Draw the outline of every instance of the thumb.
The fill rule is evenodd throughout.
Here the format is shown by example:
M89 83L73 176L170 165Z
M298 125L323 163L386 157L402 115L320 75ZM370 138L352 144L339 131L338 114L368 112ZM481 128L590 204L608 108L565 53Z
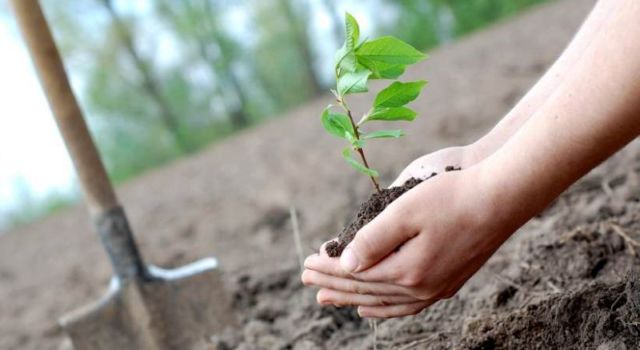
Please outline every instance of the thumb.
M402 205L402 196L389 205L384 211L358 231L353 240L345 249L340 258L340 263L342 268L349 273L360 272L369 268L384 258L405 242L416 235L418 231L413 229L412 225L408 224L410 215L407 205Z

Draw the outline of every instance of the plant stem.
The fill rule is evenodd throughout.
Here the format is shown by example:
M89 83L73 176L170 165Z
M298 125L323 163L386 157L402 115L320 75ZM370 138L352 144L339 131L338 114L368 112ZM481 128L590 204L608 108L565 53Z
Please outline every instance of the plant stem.
M346 112L349 118L351 123L354 130L354 135L356 140L360 140L359 129L358 131L358 126L354 121L351 111L341 97L338 102ZM359 147L356 147L356 150L363 162L364 166L370 169L370 167L364 153L363 149ZM373 185L377 193L381 193L380 187L377 181L374 176L369 175Z

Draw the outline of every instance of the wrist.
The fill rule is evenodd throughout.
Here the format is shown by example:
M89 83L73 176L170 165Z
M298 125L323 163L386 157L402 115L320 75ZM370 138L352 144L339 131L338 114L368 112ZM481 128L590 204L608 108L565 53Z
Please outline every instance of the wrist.
M468 168L477 164L483 161L488 157L494 152L496 148L488 141L486 136L485 136L470 144L461 147L464 149L463 154L461 167Z
M483 160L487 158L497 151L521 128L534 112L533 107L530 103L522 101L517 105L495 126L488 132L476 141L469 145L475 154L475 158L479 161ZM536 99L534 98L529 96L529 99Z
M477 181L474 188L483 197L484 213L488 218L488 222L495 226L496 231L504 232L510 235L546 206L540 199L532 194L526 184L527 181L513 181L517 178L523 179L526 175L526 171L520 172L512 172L502 161L499 154L495 154L479 162L473 169Z

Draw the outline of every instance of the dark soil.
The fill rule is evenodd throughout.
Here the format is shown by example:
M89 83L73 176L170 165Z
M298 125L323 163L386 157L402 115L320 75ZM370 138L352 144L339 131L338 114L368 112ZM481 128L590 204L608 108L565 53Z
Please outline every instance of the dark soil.
M614 171L591 175L578 183L502 248L474 278L453 298L440 301L416 316L378 321L376 336L366 320L360 319L352 308L321 307L315 303L315 290L301 286L297 266L267 274L246 274L236 279L234 290L235 308L242 317L242 327L214 337L210 340L221 349L372 349L375 341L379 349L639 349L640 338L640 236L640 156L627 153ZM611 188L610 195L604 197L599 186L604 183Z
M482 318L468 324L466 338L462 343L464 348L475 349L521 349L525 348L552 349L565 349L569 348L582 349L637 349L640 345L640 283L639 276L628 278L626 283L622 282L610 284L594 283L569 294L554 296L540 303L528 305L524 310Z
M368 200L362 203L354 218L351 221L338 236L338 239L330 242L325 247L327 254L331 257L336 257L340 256L345 248L353 239L358 231L372 220L383 211L390 204L406 192L410 190L424 181L430 179L438 174L434 172L424 179L410 178L403 185L382 190L371 195ZM445 167L445 172L461 170L462 168L450 165Z
M222 349L373 349L373 344L382 349L640 349L640 143L636 142L575 184L548 208L515 234L455 296L447 300L441 300L416 316L377 321L377 335L367 321L359 318L353 309L316 305L315 290L301 286L298 267L292 263L288 268L266 274L249 272L237 278L233 287L236 311L241 317L241 327L213 337L210 342Z
M326 252L331 257L336 257L340 256L345 248L353 239L358 231L372 220L386 208L391 203L408 191L424 181L420 179L411 178L401 186L384 189L371 195L369 199L363 203L361 205L355 216L348 225L346 225L342 232L338 235L338 239L330 242L326 246ZM434 172L429 178L436 175Z

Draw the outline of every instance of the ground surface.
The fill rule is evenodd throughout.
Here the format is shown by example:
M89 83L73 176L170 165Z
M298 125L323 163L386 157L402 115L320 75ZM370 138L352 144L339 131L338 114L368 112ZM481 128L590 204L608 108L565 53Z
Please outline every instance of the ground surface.
M150 173L118 189L147 260L161 266L178 266L209 254L219 257L226 271L226 281L243 326L211 340L230 349L326 349L371 347L374 332L348 309L322 308L315 305L313 291L300 286L288 212L290 204L299 210L304 247L318 247L321 242L334 235L369 192L369 182L341 162L338 142L322 133L318 114L329 101L328 96L195 155ZM378 348L540 348L634 349L640 341L640 293L638 285L626 282L625 275L640 263L621 232L640 238L640 143L636 141L574 186L541 215L522 228L454 298L439 303L415 317L383 322L378 325ZM399 141L373 145L369 157L387 184L412 159L439 147L469 142L486 130L509 109L561 51L591 6L593 1L565 0L546 5L431 53L431 58L410 72L415 77L431 81L417 107L423 116L410 129L409 136ZM104 292L111 270L89 225L84 207L77 207L0 237L0 349L55 349L63 338L55 319L76 307L99 297ZM354 109L363 109L366 101L353 101Z

